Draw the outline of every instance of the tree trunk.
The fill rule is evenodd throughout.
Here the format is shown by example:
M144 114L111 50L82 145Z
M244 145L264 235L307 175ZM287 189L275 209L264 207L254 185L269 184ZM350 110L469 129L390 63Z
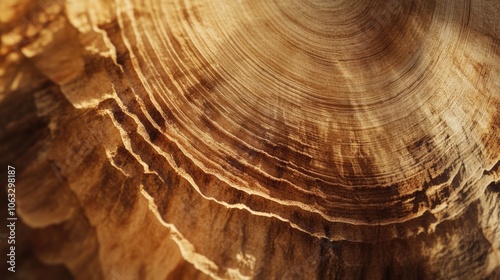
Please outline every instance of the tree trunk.
M2 0L0 15L0 112L1 166L7 173L7 164L16 169L17 244L16 275L24 279L488 279L500 279L500 2L496 0L390 1L301 1L83 0ZM0 275L16 278L5 267ZM2 241L3 253L10 247Z

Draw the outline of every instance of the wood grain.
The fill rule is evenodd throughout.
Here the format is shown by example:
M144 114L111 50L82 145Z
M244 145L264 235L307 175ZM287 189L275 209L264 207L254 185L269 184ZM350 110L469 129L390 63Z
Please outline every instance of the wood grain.
M243 1L138 0L24 1L2 3L0 59L2 164L16 164L22 171L19 180L19 213L25 224L34 229L34 254L45 264L64 264L76 279L452 279L497 279L500 275L500 112L500 3L494 0L426 1Z

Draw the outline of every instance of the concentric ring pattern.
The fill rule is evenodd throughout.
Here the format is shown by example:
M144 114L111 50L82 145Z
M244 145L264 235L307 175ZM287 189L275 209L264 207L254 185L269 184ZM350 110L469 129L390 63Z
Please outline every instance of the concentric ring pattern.
M403 223L420 217L426 210L438 216L445 212L458 214L469 202L456 194L467 189L489 166L484 163L490 151L484 148L490 144L477 136L491 133L488 126L496 97L490 76L497 53L495 41L470 22L473 7L460 3L375 3L371 1L307 2L300 1L248 3L194 3L175 1L169 4L150 2L138 3L136 10L122 13L121 24L132 26L124 35L136 76L141 80L138 105L130 112L137 116L144 115L140 121L150 139L143 139L147 144L166 153L170 152L164 142L174 142L188 168L204 174L210 182L193 177L203 194L230 204L242 204L255 211L274 214L293 223L308 232L331 237L322 230L324 224L339 222L362 225Z
M498 57L498 40L486 24L490 18L472 18L484 7L470 2L400 2L376 3L369 1L206 2L174 1L168 4L151 2L137 3L136 10L120 14L120 25L133 27L125 32L124 41L140 84L136 86L140 98L130 110L145 128L144 145L169 154L175 146L173 163L153 157L157 173L172 167L202 195L230 208L245 209L255 215L275 217L308 234L333 240L365 241L377 239L407 238L433 227L433 222L461 215L492 181L483 176L498 160L493 151L497 148L498 128L493 126L497 118L498 84L491 75ZM147 153L142 148L139 157Z

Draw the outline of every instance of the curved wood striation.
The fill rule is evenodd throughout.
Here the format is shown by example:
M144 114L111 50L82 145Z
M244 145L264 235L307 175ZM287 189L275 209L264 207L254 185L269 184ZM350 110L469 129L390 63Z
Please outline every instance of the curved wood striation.
M23 1L7 5L0 14L2 23L1 69L2 89L2 156L22 169L19 185L19 210L24 222L36 230L34 251L43 263L63 263L77 279L229 279L440 278L500 278L499 182L500 178L500 6L498 1L363 1L224 1L154 0L76 1L48 0L42 3ZM20 101L35 106L14 116ZM46 132L33 135L23 125Z

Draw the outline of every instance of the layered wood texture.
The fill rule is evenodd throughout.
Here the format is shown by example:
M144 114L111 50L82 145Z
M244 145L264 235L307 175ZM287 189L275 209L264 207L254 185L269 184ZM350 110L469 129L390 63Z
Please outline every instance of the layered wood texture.
M18 202L20 218L33 230L33 254L44 264L63 264L76 279L403 279L500 278L500 16L499 0L395 1L305 1L77 0L2 1L0 58L2 165L18 165Z

